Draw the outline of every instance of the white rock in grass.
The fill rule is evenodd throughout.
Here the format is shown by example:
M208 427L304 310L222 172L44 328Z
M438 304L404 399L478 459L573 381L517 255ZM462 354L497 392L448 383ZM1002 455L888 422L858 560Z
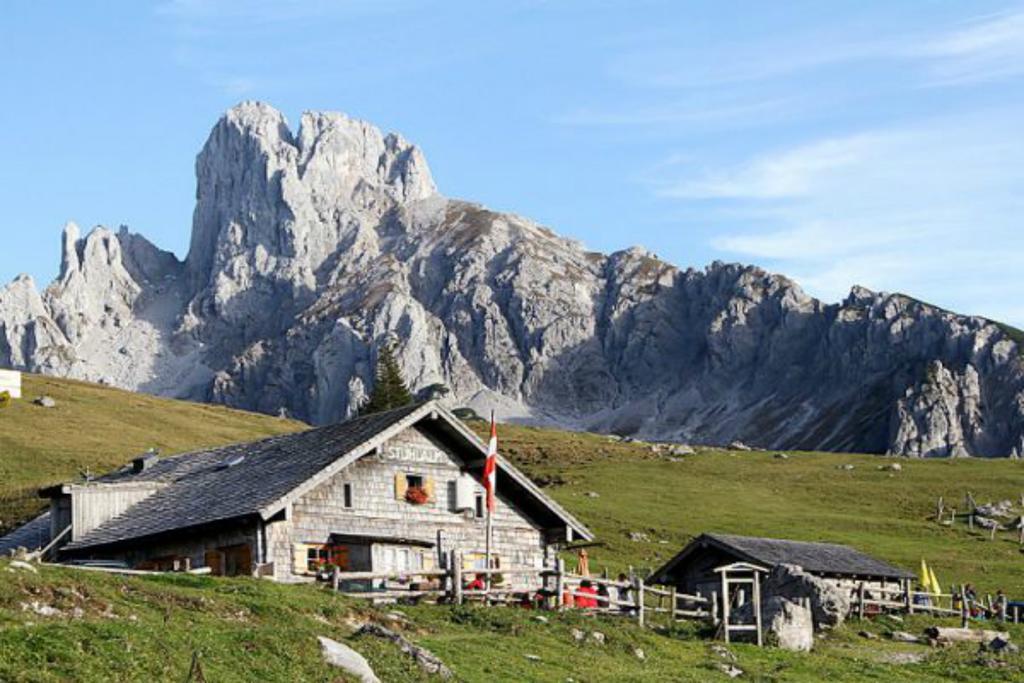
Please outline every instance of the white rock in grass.
M324 636L318 636L322 651L325 662L343 669L357 678L362 683L380 683L380 679L376 675L365 658L359 653L347 646Z
M744 671L732 664L719 664L718 666L719 670L730 678L736 678L743 675Z
M27 571L29 571L32 573L38 573L38 570L32 565L26 562L19 560L12 560L9 564L9 568Z

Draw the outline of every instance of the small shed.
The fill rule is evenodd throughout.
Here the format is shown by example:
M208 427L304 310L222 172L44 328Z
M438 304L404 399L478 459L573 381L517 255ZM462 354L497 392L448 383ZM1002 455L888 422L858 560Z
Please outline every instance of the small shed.
M734 563L747 563L768 568L782 564L798 565L807 572L842 587L853 589L860 584L884 586L899 585L914 578L913 574L847 546L835 544L709 533L705 533L691 541L683 550L652 574L650 582L676 586L679 591L708 597L721 588L721 577L715 570Z
M7 391L12 399L18 399L22 398L22 381L21 372L13 370L0 369L0 393Z

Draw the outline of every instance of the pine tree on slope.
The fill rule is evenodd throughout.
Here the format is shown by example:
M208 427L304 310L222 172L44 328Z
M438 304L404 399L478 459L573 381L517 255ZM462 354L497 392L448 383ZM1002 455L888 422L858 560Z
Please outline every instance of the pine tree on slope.
M380 349L377 360L375 382L370 398L360 409L360 414L364 415L398 408L412 403L413 398L406 384L398 363L395 357L392 343L385 343Z

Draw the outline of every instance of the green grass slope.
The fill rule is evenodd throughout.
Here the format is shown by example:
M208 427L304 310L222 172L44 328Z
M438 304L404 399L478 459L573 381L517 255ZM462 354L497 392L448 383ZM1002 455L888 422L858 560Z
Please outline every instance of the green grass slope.
M925 557L943 584L971 582L984 591L1006 590L1011 596L1024 598L1024 558L1015 531L1002 531L993 542L985 530L970 531L961 517L952 528L935 522L935 506L940 495L949 507L962 506L965 494L970 491L979 503L1005 499L1017 501L1024 492L1024 464L1017 460L939 459L915 460L851 454L787 452L788 458L776 458L774 453L698 449L698 454L671 460L645 444L612 442L604 436L503 425L499 429L500 449L540 483L547 483L546 491L580 518L607 546L591 550L591 567L620 569L628 565L652 570L677 552L689 539L705 531L777 537L848 544L913 571ZM645 533L650 541L631 542L629 532ZM880 469L896 461L903 467L898 473ZM487 425L472 423L483 435Z
M606 546L591 549L592 568L653 568L695 535L707 530L847 543L912 569L926 556L944 583L970 581L989 592L1003 586L1013 598L1024 594L1023 556L1009 531L990 542L985 534L934 522L934 500L941 494L951 505L969 491L980 501L1019 497L1024 490L1024 474L1016 461L902 461L900 473L878 469L892 459L844 454L792 453L785 460L770 453L705 449L674 462L645 444L615 442L601 436L504 425L500 428L501 450L593 529ZM352 635L355 625L369 619L394 625L381 610L335 596L316 586L285 586L252 579L222 579L180 575L125 577L47 566L38 575L11 570L0 560L0 681L108 680L113 681L185 680L194 655L209 681L346 681L321 661L316 635L343 640L367 656L384 681L427 680L409 659L388 643ZM436 652L464 681L726 681L717 668L723 661L697 625L641 629L631 622L573 614L547 614L547 623L522 610L410 606L398 608L412 621L404 635ZM118 466L150 446L169 453L302 428L301 424L209 406L164 400L75 382L28 376L25 395L50 394L59 404L49 411L23 401L0 413L0 492L3 518L12 519L37 504L26 497L38 486L75 476L83 467L98 472ZM918 631L932 621L918 616L902 624L886 620L853 625L824 637L810 656L740 645L731 647L748 680L781 681L967 681L1024 680L1020 654L993 668L980 665L974 645L938 650L886 641L889 629ZM606 644L574 640L573 629L604 632ZM883 636L879 641L857 636L861 628ZM921 663L898 663L907 655L926 655ZM632 542L629 532L646 534L647 540ZM1024 638L1024 629L1013 627L1015 641Z
M154 447L166 454L254 439L304 428L302 423L210 405L164 399L82 382L32 375L23 375L23 394L25 398L0 411L0 534L40 509L41 501L35 496L38 486L76 478L84 468L97 475L123 465L136 455ZM56 399L56 407L48 409L32 404L32 399L44 394Z
M456 673L456 680L486 683L494 681L584 682L729 680L718 667L729 662L694 624L640 628L632 621L573 613L544 613L545 622L537 620L535 612L510 608L407 606L374 608L311 585L282 585L256 579L227 579L180 575L129 577L43 566L38 574L6 570L6 561L0 561L0 679L15 682L99 681L186 681L195 656L207 681L350 681L321 661L317 635L344 642L366 656L381 679L388 683L431 680L391 643L353 633L360 623L375 621L396 630L439 656ZM821 638L812 654L799 654L741 644L728 647L748 681L1019 681L1024 674L1021 655L1011 655L996 668L979 665L975 645L940 650L888 641L885 635L893 629L919 631L932 622L916 617L904 623L882 620L853 625ZM922 662L898 663L907 654L926 657ZM870 641L855 634L861 628L881 637ZM1024 637L1024 627L1011 627L1015 641ZM604 633L605 644L596 643L590 633ZM573 636L574 629L587 635L581 643ZM401 623L392 619L395 611L404 616Z

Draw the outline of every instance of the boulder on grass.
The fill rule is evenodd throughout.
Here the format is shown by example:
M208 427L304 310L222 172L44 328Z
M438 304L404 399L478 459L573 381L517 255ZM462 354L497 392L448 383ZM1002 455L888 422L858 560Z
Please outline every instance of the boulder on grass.
M779 596L799 604L800 600L804 598L809 600L815 628L828 628L841 626L851 609L850 597L847 592L834 585L806 572L801 567L794 565L780 564L774 566L764 582L761 593L767 597Z
M362 683L380 683L380 679L375 674L366 659L348 646L323 636L319 636L318 639L320 643L324 659L328 664L338 667L351 674Z
M811 610L779 596L774 596L762 601L762 625L768 641L785 650L807 652L813 648L813 618Z

